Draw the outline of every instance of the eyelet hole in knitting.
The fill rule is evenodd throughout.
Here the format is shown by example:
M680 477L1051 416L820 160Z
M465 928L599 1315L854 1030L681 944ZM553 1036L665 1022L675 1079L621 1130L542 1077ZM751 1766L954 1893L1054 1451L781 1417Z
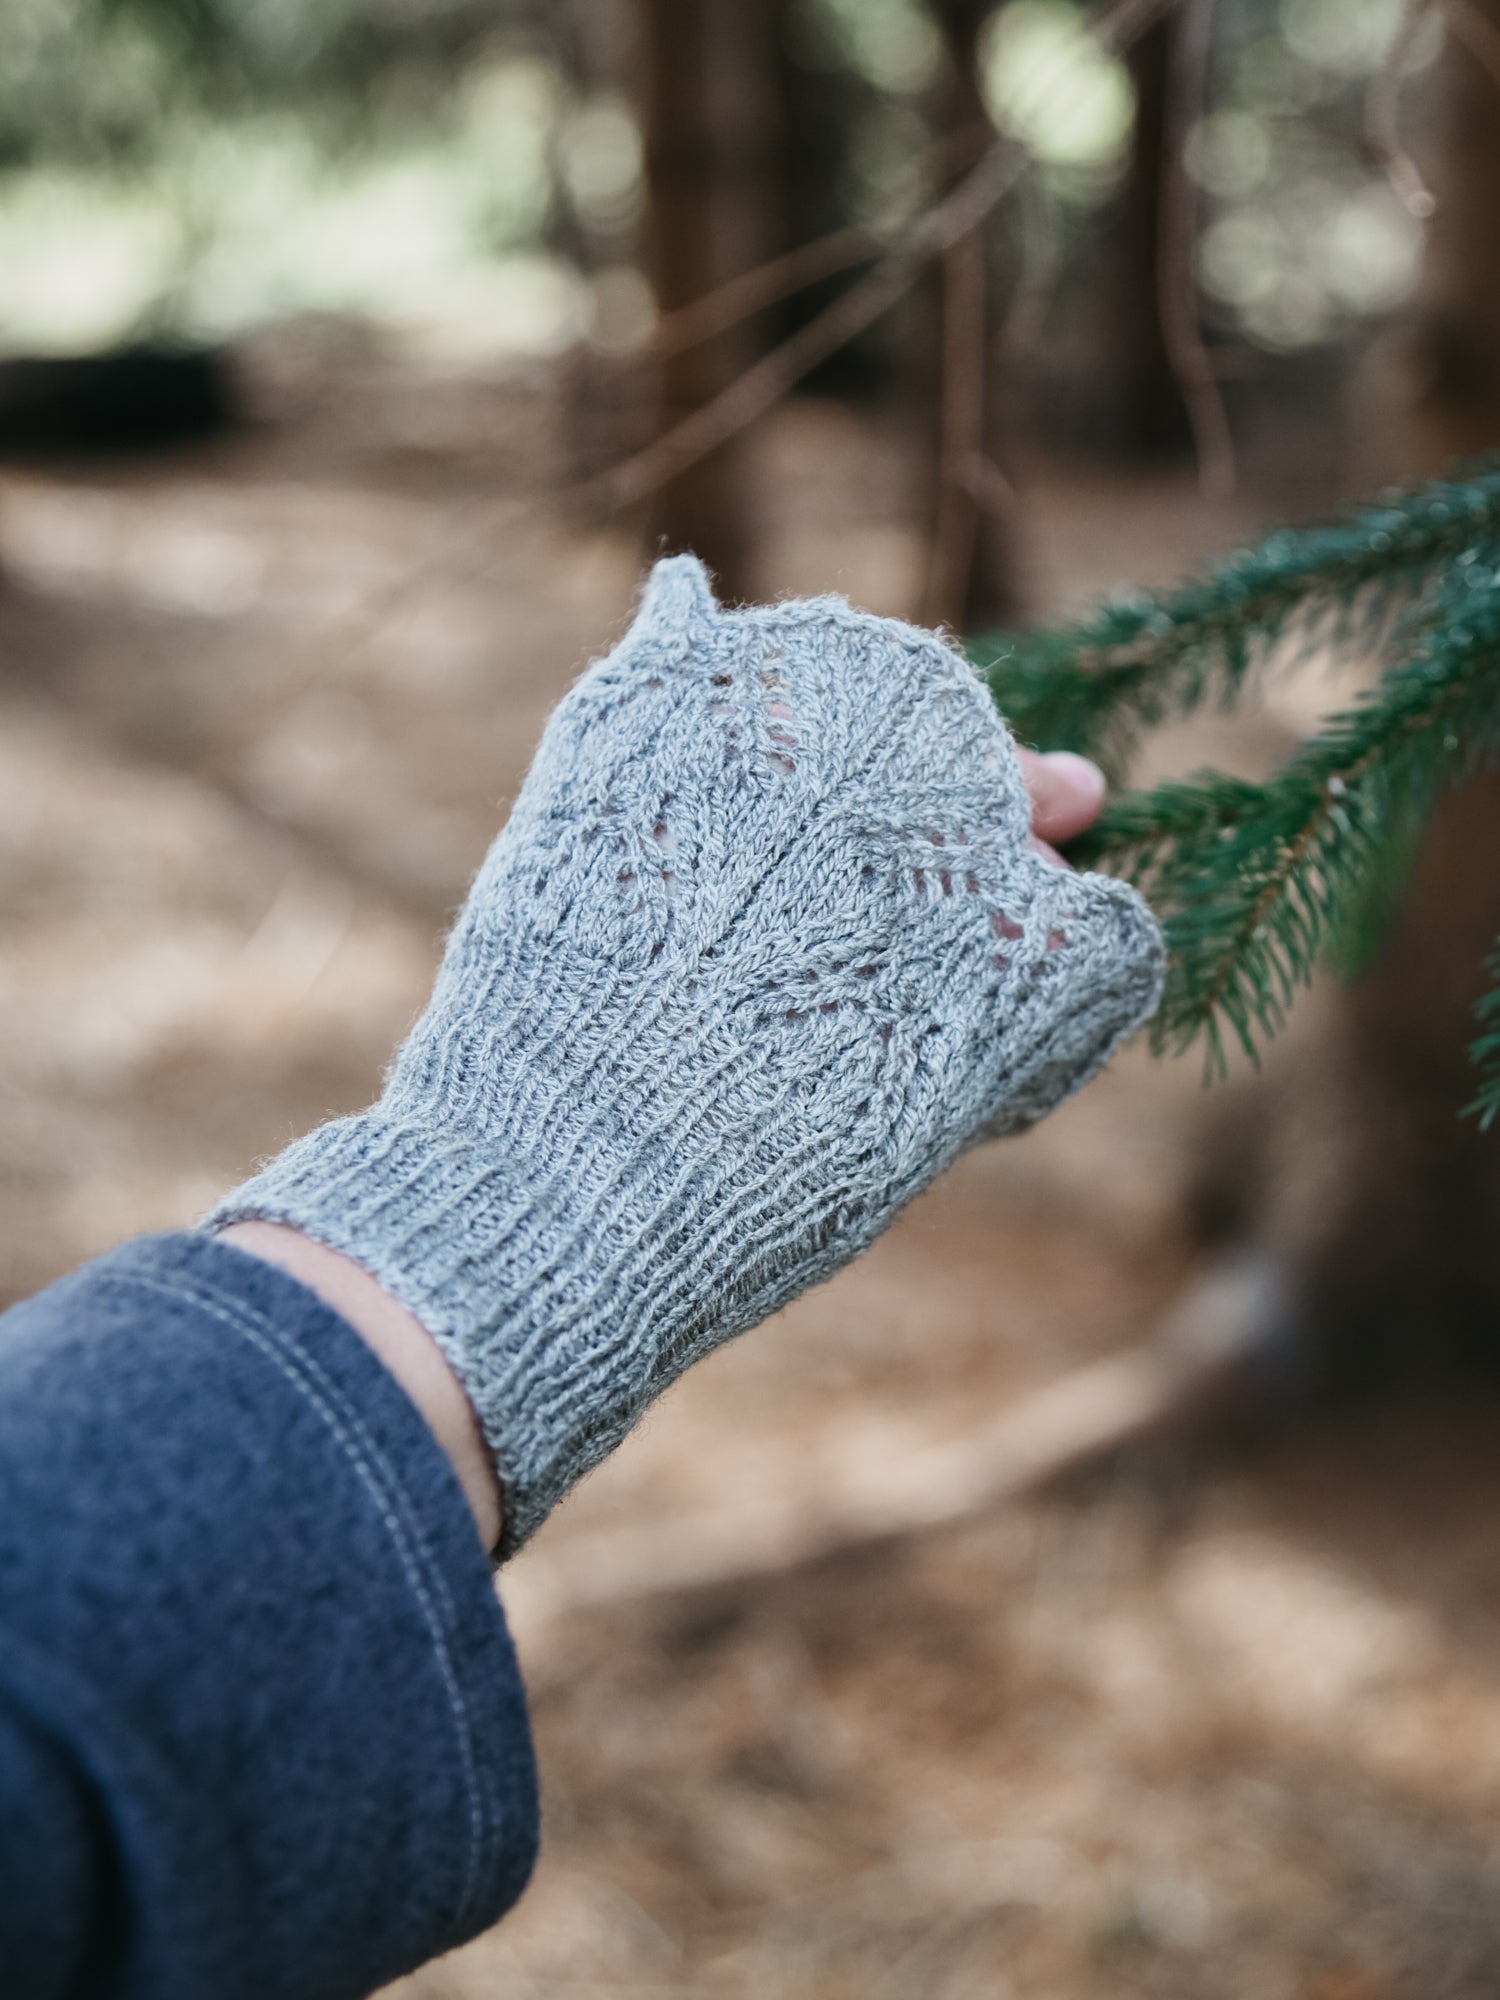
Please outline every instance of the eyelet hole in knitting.
M707 713L710 719L721 730L724 763L727 767L737 762L744 755L743 724L748 718L744 702L725 693L715 695L707 704ZM716 690L729 690L735 686L735 676L729 672L710 676L710 686Z
M767 760L772 770L783 776L793 775L797 768L794 754L800 745L794 730L795 714L793 704L779 691L777 697L764 702L766 737L769 746ZM786 685L778 671L762 673L760 678L767 689L784 691Z

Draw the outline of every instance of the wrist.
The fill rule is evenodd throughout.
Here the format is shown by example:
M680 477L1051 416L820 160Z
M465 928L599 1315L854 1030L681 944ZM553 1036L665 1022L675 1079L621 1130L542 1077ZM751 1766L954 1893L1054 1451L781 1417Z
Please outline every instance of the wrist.
M203 1225L218 1233L248 1222L279 1225L339 1257L426 1331L469 1401L504 1492L503 1552L515 1553L583 1474L614 1447L658 1389L658 1346L680 1334L685 1300L696 1325L702 1261L694 1231L684 1230L673 1257L651 1256L663 1239L654 1151L641 1139L623 1160L601 1141L587 1177L565 1170L601 1108L590 1078L604 1063L595 1051L591 1068L545 1126L526 1118L479 1136L456 1119L388 1101L307 1134L219 1204ZM498 1032L480 1068L498 1074L505 1057Z
M477 1417L461 1381L428 1330L359 1263L285 1223L249 1220L229 1224L217 1233L237 1249L277 1265L324 1300L356 1330L405 1391L448 1458L471 1509L483 1546L492 1551L500 1541L503 1517L499 1481Z

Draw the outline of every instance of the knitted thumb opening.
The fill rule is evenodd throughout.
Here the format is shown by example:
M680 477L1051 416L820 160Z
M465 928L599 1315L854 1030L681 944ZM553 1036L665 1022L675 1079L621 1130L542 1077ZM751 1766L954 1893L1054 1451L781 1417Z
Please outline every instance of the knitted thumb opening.
M698 558L688 553L660 559L652 568L645 585L636 622L638 629L648 628L656 632L686 635L709 625L720 615L709 573Z

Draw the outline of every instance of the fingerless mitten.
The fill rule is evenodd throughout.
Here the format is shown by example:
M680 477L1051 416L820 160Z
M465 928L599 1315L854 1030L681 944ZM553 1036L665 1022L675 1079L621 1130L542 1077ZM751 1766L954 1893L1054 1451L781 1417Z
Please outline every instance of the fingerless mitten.
M207 1227L255 1217L289 1223L355 1259L426 1324L468 1388L504 1482L507 1549L517 1546L683 1368L847 1262L972 1139L1026 1128L1092 1076L1157 1003L1163 950L1148 908L1125 884L1052 866L1029 846L1029 797L1008 736L971 667L932 634L822 600L736 612L718 609L698 562L681 556L656 565L635 623L612 653L586 672L552 715L524 788L455 925L429 1006L397 1055L377 1105L304 1137L218 1206Z

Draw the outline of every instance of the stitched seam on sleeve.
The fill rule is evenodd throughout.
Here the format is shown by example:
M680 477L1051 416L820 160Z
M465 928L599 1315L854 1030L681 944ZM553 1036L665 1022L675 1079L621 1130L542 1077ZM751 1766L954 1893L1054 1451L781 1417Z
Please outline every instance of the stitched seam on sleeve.
M423 1569L442 1616L451 1624L455 1617L452 1595L441 1570L425 1556L425 1536L405 1485L358 1408L312 1353L288 1339L282 1330L255 1307L237 1297L223 1298L215 1291L183 1278L161 1279L121 1273L116 1281L166 1288L218 1315L221 1309L253 1321L298 1371L302 1372L336 1410L343 1424L382 1474L388 1487L387 1498L398 1514L413 1547L422 1554ZM326 1307L337 1318L337 1308Z
M425 1556L425 1540L418 1516L404 1484L358 1408L312 1353L287 1339L282 1330L255 1307L236 1297L221 1299L217 1293L183 1279L136 1278L130 1273L125 1280L157 1286L168 1285L173 1292L214 1312L220 1308L253 1321L299 1372L303 1374L337 1411L343 1424L382 1474L387 1484L387 1499L399 1515L411 1545L421 1554L426 1581L447 1621L453 1623L455 1615L452 1596L442 1571Z
M432 1638L458 1741L468 1803L469 1837L468 1860L454 1922L462 1922L477 1889L484 1816L472 1728L461 1685L433 1598L433 1584L446 1597L443 1587L410 1524L399 1519L391 1498L402 1491L400 1481L337 1388L254 1307L213 1297L186 1283L123 1273L120 1281L198 1307L244 1338L282 1374L318 1414L369 1494L396 1550L404 1574Z
M419 1518L403 1482L359 1410L313 1354L287 1339L281 1329L253 1306L236 1297L222 1300L212 1290L206 1292L190 1281L143 1278L139 1282L157 1285L167 1282L174 1291L214 1312L218 1306L254 1321L264 1333L336 1409L344 1425L384 1476L388 1489L387 1498L400 1515L406 1533L416 1551L425 1551L425 1541ZM453 1599L443 1572L423 1555L423 1566L429 1588L438 1601L439 1610L450 1624L455 1618Z

